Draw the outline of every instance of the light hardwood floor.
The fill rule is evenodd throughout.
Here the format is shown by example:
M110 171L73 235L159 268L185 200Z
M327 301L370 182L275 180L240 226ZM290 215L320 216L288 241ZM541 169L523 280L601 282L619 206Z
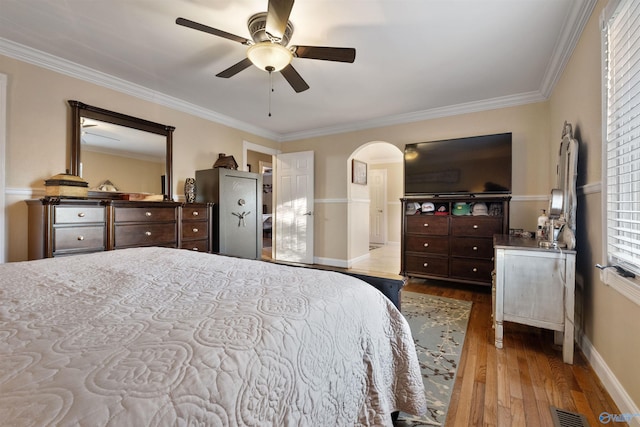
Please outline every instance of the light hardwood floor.
M603 425L598 420L600 413L620 414L619 410L605 390L582 353L577 346L573 365L563 364L561 347L553 344L553 332L512 323L505 323L504 349L495 349L493 330L491 324L491 294L489 288L445 282L410 279L403 290L472 301L472 310L446 422L446 427L470 426L538 427L553 426L550 409L552 405L564 411L576 412L585 416L592 427ZM627 424L615 423L616 427Z

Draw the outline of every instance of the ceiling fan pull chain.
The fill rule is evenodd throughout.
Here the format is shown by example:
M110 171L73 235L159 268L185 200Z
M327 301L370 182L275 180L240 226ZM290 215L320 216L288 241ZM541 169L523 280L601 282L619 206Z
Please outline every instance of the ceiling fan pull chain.
M268 71L269 75L269 88L268 109L268 116L271 117L271 95L274 90L273 87L273 75L274 67L270 66L269 66L265 68Z

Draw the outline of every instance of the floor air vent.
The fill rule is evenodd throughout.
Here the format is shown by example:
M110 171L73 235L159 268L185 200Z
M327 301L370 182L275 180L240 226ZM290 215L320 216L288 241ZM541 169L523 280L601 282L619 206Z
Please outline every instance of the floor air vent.
M590 427L584 415L578 413L566 411L555 407L551 405L551 412L555 427Z

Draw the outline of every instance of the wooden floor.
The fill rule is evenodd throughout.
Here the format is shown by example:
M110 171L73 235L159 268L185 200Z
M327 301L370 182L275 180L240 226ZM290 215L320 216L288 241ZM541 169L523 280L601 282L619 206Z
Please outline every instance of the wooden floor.
M603 425L598 420L600 413L620 414L619 410L604 388L577 346L573 365L563 364L561 347L553 344L553 332L517 324L505 322L504 349L495 349L493 330L491 324L491 295L489 287L485 288L451 283L410 279L403 290L472 301L473 306L445 427L472 426L537 427L554 426L549 407L554 406L565 411L576 412L584 415L591 427ZM616 427L627 424L615 423Z

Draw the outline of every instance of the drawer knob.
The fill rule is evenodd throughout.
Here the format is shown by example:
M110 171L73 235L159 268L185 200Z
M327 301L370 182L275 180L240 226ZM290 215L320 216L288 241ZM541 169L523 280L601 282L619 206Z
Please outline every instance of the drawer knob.
M197 227L196 229L195 227L191 230L195 233L197 233L199 231Z
M427 223L422 224L425 226L423 227L427 227L430 225Z
M198 216L199 215L198 211L193 211L192 214L194 216Z
M472 270L473 272L477 272L478 271L477 268L473 268Z
M475 229L478 229L480 227L477 225L473 225L474 230Z
M194 251L198 251L200 250L196 247L193 247L192 250Z
M153 214L149 211L145 212L145 214L147 217L151 217L152 215Z
M84 212L80 212L76 215L79 215L77 216L81 218L85 217L85 213Z
M472 249L475 251L479 250L478 249L477 245L476 247L475 245Z
M425 244L422 246L427 247L429 246L429 243L423 243Z
M77 237L78 242L79 241L83 241L84 240L84 236L81 235Z
M428 263L424 262L426 263L423 263L423 267L428 267Z
M151 232L150 231L146 231L145 234L147 236L151 236Z

